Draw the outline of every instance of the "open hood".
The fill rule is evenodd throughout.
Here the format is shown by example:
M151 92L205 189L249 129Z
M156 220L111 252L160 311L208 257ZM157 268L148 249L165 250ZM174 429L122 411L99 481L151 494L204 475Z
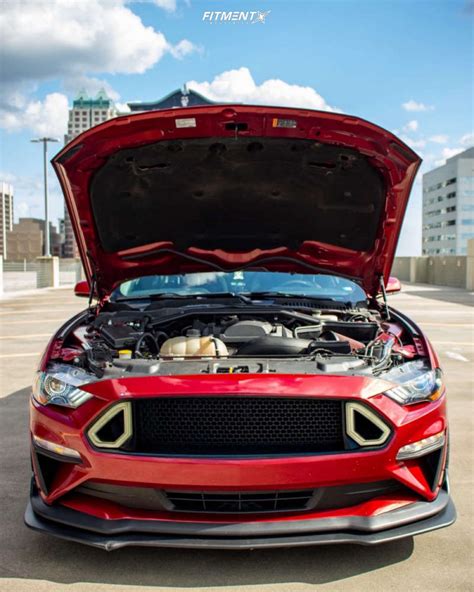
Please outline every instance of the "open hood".
M408 147L389 132L354 116L298 109L233 105L213 106L158 111L116 118L86 131L66 146L52 161L62 187L88 280L94 280L99 297L107 294L119 283L142 275L250 268L303 273L327 272L352 278L360 283L369 295L377 294L381 277L388 279L411 187L421 159Z

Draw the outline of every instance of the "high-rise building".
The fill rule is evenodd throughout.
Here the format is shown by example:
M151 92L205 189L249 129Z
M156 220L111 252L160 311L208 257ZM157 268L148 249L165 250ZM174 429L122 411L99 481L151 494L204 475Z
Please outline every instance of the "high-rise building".
M423 175L423 207L422 250L423 255L467 255L467 240L474 238L474 146L448 159L445 164Z
M67 143L81 133L92 127L112 118L118 114L115 105L105 91L101 90L94 98L89 97L85 91L81 91L73 102L73 107L69 110L68 131L65 137L65 143Z
M69 110L68 131L64 138L66 144L78 135L90 128L114 117L118 115L115 105L105 91L101 90L94 98L89 97L85 91L81 91L73 102L73 107ZM67 209L65 206L64 221L64 239L62 252L62 256L66 258L74 258L79 256L78 249L75 240L71 222Z
M7 238L7 232L12 230L13 224L13 188L10 184L0 181L0 254L5 260L8 256L6 236Z

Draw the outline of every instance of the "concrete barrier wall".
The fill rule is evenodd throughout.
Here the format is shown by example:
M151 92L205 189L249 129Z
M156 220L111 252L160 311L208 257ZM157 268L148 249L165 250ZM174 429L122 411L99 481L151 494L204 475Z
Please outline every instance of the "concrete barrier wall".
M460 257L451 256L447 257L429 257L427 264L427 279L426 283L445 286L464 288L466 287L466 257Z
M428 283L428 267L426 263L425 258L417 257L413 264L415 277L419 279L415 280L420 283Z
M397 257L394 261L392 268L391 275L396 277L402 281L410 281L411 263L412 259L417 259L419 258L403 257Z
M400 257L395 258L392 268L391 275L397 277L402 281L416 283L424 283L443 286L465 288L470 290L474 289L474 239L468 240L468 256Z
M468 256L402 257L395 258L390 275L397 277L403 282L432 284L474 290L474 239L468 241ZM35 287L57 287L61 285L74 283L84 278L82 267L79 260L66 260L55 257L46 258L42 257L33 262L4 262L0 254L0 292L34 288Z

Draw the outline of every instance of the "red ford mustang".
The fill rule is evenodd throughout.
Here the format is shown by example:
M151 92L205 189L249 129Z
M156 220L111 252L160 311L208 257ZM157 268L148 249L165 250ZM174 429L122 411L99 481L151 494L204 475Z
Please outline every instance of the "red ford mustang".
M426 337L412 321L386 304L386 292L397 289L389 274L412 183L420 163L418 156L392 134L357 117L304 110L234 105L169 110L116 118L83 133L54 158L87 276L75 292L90 293L90 306L58 329L43 356L31 398L31 452L34 476L25 521L32 529L111 550L128 545L223 548L250 548L345 542L375 544L447 526L456 519L448 488L446 394L438 359Z

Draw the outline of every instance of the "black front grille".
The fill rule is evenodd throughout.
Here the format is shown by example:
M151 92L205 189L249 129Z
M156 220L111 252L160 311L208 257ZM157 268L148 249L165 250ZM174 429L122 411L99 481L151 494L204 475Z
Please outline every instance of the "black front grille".
M241 455L334 452L344 450L342 401L306 398L237 396L198 396L194 397L163 397L133 401L134 437L127 449L143 453L193 455Z
M315 491L310 490L243 493L207 493L164 491L166 497L173 506L173 511L221 513L257 513L268 512L297 511L306 510Z

